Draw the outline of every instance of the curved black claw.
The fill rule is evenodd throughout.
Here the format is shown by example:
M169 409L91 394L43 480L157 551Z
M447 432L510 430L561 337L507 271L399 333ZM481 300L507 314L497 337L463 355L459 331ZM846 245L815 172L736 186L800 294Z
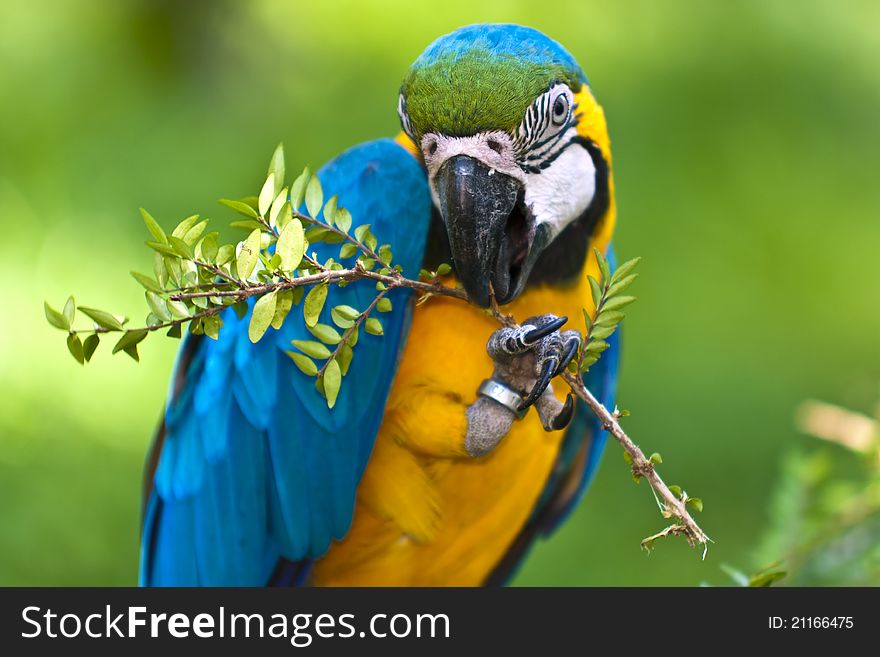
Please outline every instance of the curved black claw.
M556 331L568 321L567 316L562 316L549 322L545 325L534 329L530 331L523 336L524 341L530 344Z
M567 347L557 368L553 375L554 377L563 373L576 354L580 344L579 340L576 339L571 341Z
M551 427L552 430L559 430L567 427L573 418L574 410L574 397L570 392L566 398L564 405L560 412L552 422Z
M546 361L537 380L528 396L520 405L518 410L523 411L530 407L540 396L548 386L555 370L557 362L555 358L551 358Z

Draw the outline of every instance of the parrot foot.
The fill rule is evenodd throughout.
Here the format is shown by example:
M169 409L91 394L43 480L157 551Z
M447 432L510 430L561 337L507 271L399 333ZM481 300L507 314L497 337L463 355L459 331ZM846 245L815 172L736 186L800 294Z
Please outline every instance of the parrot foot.
M581 339L577 331L559 331L568 318L547 314L527 319L522 326L500 328L491 335L487 344L487 350L495 365L492 378L495 384L500 384L499 394L486 393L481 386L480 397L467 410L468 425L465 447L471 456L481 456L492 450L510 430L513 422L524 414L530 406L535 405L543 426L548 431L560 430L566 427L573 417L574 398L570 393L563 404L553 394L551 379L562 373L577 353Z

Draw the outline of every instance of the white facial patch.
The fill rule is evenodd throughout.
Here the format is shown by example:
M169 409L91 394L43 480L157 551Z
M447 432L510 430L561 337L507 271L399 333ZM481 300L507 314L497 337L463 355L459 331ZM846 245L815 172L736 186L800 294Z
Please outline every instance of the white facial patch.
M583 214L592 202L596 192L596 170L592 158L586 149L579 144L571 144L558 154L555 160L538 173L527 173L526 178L524 201L538 224L547 224L552 230L551 236L555 237L570 223Z

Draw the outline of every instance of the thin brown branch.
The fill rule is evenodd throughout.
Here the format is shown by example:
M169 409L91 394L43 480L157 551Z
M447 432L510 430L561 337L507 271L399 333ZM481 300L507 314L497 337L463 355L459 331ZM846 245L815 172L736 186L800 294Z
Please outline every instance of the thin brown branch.
M654 465L624 431L618 421L618 415L609 411L598 401L586 387L580 377L565 371L563 378L577 396L585 402L601 421L604 427L613 436L632 459L632 474L644 477L660 498L659 505L664 518L675 518L675 524L644 540L643 545L647 547L652 540L668 535L683 535L692 547L703 546L704 554L710 539L699 526L687 510L685 503L670 491L668 487L658 474Z

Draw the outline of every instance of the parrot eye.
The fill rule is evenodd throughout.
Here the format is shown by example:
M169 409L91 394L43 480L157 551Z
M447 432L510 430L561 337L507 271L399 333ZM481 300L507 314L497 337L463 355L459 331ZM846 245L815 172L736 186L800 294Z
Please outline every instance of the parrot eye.
M524 153L536 147L540 148L559 138L572 124L572 115L573 95L568 86L560 83L554 85L546 92L537 98L533 104L529 107L522 122L519 127L515 140L515 146L520 153Z
M407 113L405 96L400 93L398 105L398 112L401 126L405 133L414 141L416 140L413 128Z
M568 111L569 105L567 96L564 94L560 94L555 100L553 105L552 120L555 125L562 125L566 120L568 116Z

